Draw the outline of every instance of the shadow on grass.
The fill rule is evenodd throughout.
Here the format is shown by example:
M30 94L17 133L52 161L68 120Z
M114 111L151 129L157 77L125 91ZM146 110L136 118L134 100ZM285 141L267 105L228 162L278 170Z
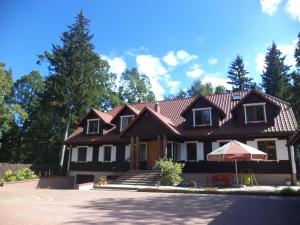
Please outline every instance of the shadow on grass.
M268 197L246 196L205 195L181 194L157 194L157 196L147 196L136 198L129 198L123 197L119 199L111 198L96 199L88 202L84 205L77 206L82 212L76 216L74 220L69 222L69 224L87 224L91 225L100 224L186 224L235 225L245 225L249 224L258 225L266 224L279 225L287 224L292 225L300 224L300 218L297 213L300 207L300 203L299 198ZM111 193L107 192L108 196Z

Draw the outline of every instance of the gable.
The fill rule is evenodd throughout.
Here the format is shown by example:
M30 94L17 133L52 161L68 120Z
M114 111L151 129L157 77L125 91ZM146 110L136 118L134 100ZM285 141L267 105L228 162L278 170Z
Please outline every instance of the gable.
M267 124L271 124L270 125L274 124L274 120L275 116L279 113L280 107L275 104L261 94L259 94L255 91L251 92L240 101L231 111L234 117L238 124L239 125L245 124L245 112L244 105L250 104L261 103L265 103L266 116Z
M122 135L123 136L125 137L136 136L158 137L156 136L165 134L170 135L174 135L167 127L164 123L157 118L154 114L146 110L143 113L142 111L140 116L133 121L133 123L126 129Z

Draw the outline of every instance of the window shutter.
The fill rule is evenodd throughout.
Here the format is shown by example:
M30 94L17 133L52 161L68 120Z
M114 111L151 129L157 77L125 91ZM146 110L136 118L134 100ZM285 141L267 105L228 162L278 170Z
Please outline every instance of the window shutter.
M116 161L116 146L112 146L111 151L111 160L112 162Z
M219 143L217 142L212 142L212 151L213 151L219 148Z
M87 153L86 160L87 162L91 162L93 159L93 147L88 147L87 149Z
M125 148L125 160L131 161L130 160L130 145L126 145Z
M98 161L99 161L103 162L104 160L104 150L103 146L100 146L99 149L99 156Z
M181 143L181 151L180 160L185 161L187 160L187 156L186 143Z
M197 161L200 160L204 160L204 147L203 142L197 142Z
M71 161L73 162L77 162L78 160L78 150L75 146L75 148L72 148L72 154Z
M247 141L246 144L252 147L257 149L258 148L257 143L256 141Z

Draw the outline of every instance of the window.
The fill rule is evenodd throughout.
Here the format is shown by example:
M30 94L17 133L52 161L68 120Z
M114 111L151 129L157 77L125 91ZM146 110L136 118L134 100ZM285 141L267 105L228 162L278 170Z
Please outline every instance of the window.
M257 103L255 104L246 104L244 105L245 115L245 123L253 123L266 122L266 116L265 103Z
M87 134L98 134L99 132L99 119L91 119L87 120Z
M221 147L226 144L230 142L228 141L220 141L219 143L219 147Z
M85 147L79 147L78 150L78 160L76 161L81 162L86 162L87 150L87 148Z
M173 142L168 142L167 145L167 158L173 158Z
M120 131L122 131L133 121L134 117L133 115L129 115L127 116L120 116Z
M195 143L187 143L187 159L188 161L192 161L197 160L197 144Z
M140 143L139 150L139 160L142 161L146 161L147 159L147 144L145 143Z
M194 127L197 126L210 126L212 125L211 116L211 108L203 108L201 109L193 109L193 123Z
M258 141L257 144L258 145L258 149L268 154L268 159L271 160L275 160L277 159L276 152L276 146L275 141Z
M104 161L111 161L111 146L104 146Z

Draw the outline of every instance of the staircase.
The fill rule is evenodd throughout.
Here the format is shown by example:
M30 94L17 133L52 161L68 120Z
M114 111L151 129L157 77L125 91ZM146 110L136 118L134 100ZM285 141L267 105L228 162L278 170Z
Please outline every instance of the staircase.
M127 172L126 172L115 180L111 182L110 183L110 184L129 185L151 186L155 186L160 180L160 171L152 170L131 170Z

